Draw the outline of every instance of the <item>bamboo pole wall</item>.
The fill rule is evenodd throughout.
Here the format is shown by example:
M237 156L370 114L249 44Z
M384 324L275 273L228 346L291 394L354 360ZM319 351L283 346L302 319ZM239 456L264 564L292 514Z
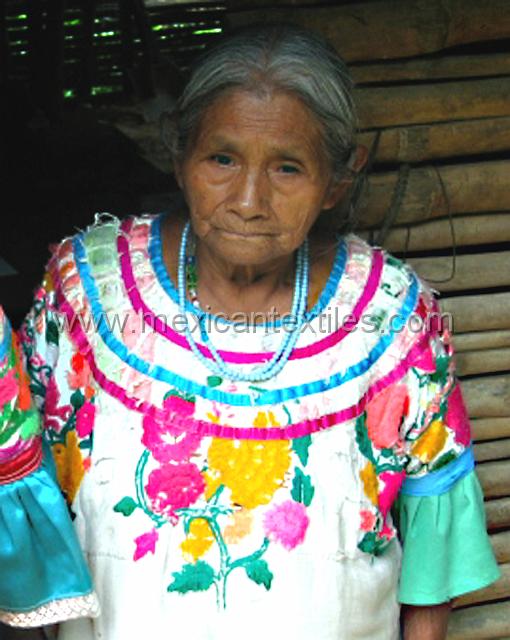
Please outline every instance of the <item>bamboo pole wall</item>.
M332 41L349 64L357 86L356 95L362 131L359 140L370 149L377 139L377 149L362 208L361 234L375 240L382 226L387 230L382 245L408 261L441 295L441 309L452 314L457 366L472 423L478 473L485 496L488 530L503 575L499 581L487 588L458 598L449 626L449 640L510 638L510 3L505 0L424 0L365 2L300 7L298 1L279 2L276 9L270 0L231 2L227 23L233 27L266 20L287 20L316 29ZM395 195L398 184L403 192L395 208ZM451 249L455 241L457 254L454 264ZM394 219L388 220L389 210L393 209Z

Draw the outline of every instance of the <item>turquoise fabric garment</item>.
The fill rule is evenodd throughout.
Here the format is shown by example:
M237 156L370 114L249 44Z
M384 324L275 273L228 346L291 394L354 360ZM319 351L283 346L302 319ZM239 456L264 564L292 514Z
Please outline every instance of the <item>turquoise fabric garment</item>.
M445 602L464 593L483 588L497 579L500 574L486 531L482 492L475 472L471 471L455 483L450 490L441 494L426 497L401 495L398 502L396 513L403 545L403 552L399 599L403 603L413 605L432 605Z
M10 484L0 485L0 589L0 610L18 612L32 610L51 601L86 595L92 592L92 584L65 502L55 481L53 465L49 454L40 468L29 476Z

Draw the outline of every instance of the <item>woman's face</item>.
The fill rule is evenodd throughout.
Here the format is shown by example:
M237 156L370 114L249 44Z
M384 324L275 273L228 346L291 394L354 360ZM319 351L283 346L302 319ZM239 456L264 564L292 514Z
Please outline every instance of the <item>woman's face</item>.
M204 113L194 143L175 173L186 198L193 228L197 236L215 256L233 265L246 266L261 265L290 254L301 245L322 209L332 208L340 197L341 187L332 184L330 165L323 149L320 127L310 111L299 99L282 92L273 93L263 97L237 89L218 98Z

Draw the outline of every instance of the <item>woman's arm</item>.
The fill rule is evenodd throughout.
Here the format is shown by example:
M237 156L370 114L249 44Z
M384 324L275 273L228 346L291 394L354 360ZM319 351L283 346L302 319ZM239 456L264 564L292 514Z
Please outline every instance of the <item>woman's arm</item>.
M448 626L448 619L452 603L448 602L443 604L432 606L420 606L402 605L403 640L445 640Z

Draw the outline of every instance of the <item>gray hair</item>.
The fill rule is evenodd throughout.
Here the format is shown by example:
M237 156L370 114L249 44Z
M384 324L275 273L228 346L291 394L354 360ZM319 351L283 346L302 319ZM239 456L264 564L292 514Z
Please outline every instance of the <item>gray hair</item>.
M229 90L240 89L258 93L276 90L290 92L304 102L317 119L322 128L324 149L330 161L333 177L339 179L347 172L350 157L353 152L357 127L357 121L352 94L353 83L345 63L332 46L318 35L297 26L284 24L254 26L227 37L209 50L197 60L188 82L173 111L165 137L175 162L182 160L199 127L202 115L215 99Z

